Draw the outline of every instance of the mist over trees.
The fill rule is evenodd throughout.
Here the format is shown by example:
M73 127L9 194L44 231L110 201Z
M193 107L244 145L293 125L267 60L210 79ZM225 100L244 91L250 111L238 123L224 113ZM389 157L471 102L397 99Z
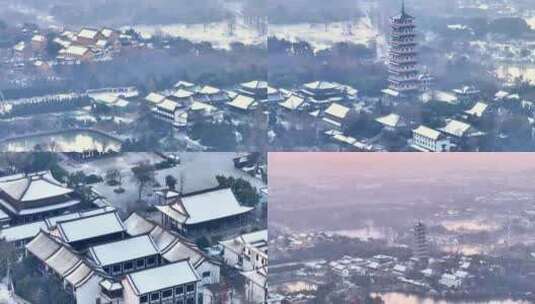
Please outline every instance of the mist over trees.
M268 77L270 84L276 87L293 87L301 84L319 79L347 84L358 88L362 94L367 95L379 94L386 86L387 72L385 64L375 62L376 55L375 46L369 46L344 42L340 42L327 49L316 52L310 44L304 41L294 42L269 36L268 41L269 64Z
M290 1L282 0L268 0L266 8L266 12L269 22L274 24L293 23L301 23L303 22L318 23L344 21L355 19L361 16L362 14L357 2L354 0L339 0L335 1L315 0L294 0ZM258 0L248 0L252 2Z
M158 24L181 23L200 23L220 21L225 18L225 10L219 0L197 0L193 1L187 0L98 0L92 1L70 0L21 0L22 3L36 9L43 10L44 12L53 16L60 22L72 25L85 25L87 24L96 25L119 26L133 24Z

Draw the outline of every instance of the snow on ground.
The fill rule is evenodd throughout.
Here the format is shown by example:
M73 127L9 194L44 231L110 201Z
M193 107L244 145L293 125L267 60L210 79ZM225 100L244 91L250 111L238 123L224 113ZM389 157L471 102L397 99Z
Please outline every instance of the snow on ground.
M194 24L190 25L186 24L158 25L137 25L130 27L138 32L145 38L149 38L156 34L161 34L173 37L180 37L196 43L203 42L210 42L214 47L222 49L229 49L231 43L236 42L240 42L247 45L266 44L266 35L261 35L254 29L241 24L237 24L233 36L229 35L228 26L228 22L218 22L216 23L209 23L205 25L201 24Z
M165 186L165 177L170 174L174 176L178 181L177 187L179 187L181 173L184 181L184 192L198 191L217 186L215 176L218 175L241 177L247 180L258 189L266 186L261 180L254 178L235 168L232 160L237 154L232 152L228 153L217 153L213 152L199 153L183 152L185 153L177 153L181 160L181 164L173 168L156 171L156 179L160 185ZM122 153L114 157L106 158L83 163L75 162L71 160L67 160L62 164L65 169L72 173L81 170L87 174L96 174L104 177L108 169L116 168L121 171L123 178L121 187L125 189L124 193L118 194L112 191L118 187L110 187L104 182L93 185L93 188L107 199L112 205L120 210L125 211L137 201L138 195L138 187L132 173L131 168L136 165L141 161L148 161L152 164L163 160L157 153L144 152L142 153ZM152 195L152 191L148 191L145 195L144 199L151 201L155 199Z
M280 39L283 38L290 41L308 41L316 50L320 50L328 48L334 44L340 42L351 42L357 44L368 44L376 39L379 33L372 25L370 19L366 18L361 18L356 24L352 25L351 31L353 35L347 34L347 25L342 22L329 23L326 30L324 24L312 24L308 23L292 24L270 25L269 29L270 35L274 36Z
M7 285L5 284L5 280L2 280L0 283L0 304L18 304L12 297L9 293L8 288L7 290Z

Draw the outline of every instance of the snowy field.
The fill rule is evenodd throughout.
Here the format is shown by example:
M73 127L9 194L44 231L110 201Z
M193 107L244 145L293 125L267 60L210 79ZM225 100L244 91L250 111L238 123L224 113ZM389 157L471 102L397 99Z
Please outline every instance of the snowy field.
M20 304L14 300L9 293L7 286L4 281L3 279L0 283L0 304Z
M361 18L357 23L352 25L349 32L347 23L338 22L330 23L326 26L323 24L313 24L309 23L293 24L270 25L269 30L270 35L274 36L280 39L285 39L291 41L308 41L316 50L320 50L328 48L334 44L340 42L351 42L357 44L368 44L376 40L379 34L377 30L368 18Z

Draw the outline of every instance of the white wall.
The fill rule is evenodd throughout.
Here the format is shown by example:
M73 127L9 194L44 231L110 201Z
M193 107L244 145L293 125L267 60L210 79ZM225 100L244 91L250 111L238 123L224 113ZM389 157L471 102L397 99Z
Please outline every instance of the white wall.
M130 286L126 278L122 280L123 290L123 294L124 304L139 304L139 298L134 292Z
M220 269L219 265L217 265L211 262L206 260L200 265L196 268L196 270L198 274L202 279L202 280L199 285L199 286L203 286L207 284L212 284L219 283L220 281ZM210 277L204 278L202 278L202 274L207 271L211 272L210 273Z
M99 284L102 278L96 275L95 275L86 282L75 290L75 295L77 304L96 304L96 299L100 293L100 286Z

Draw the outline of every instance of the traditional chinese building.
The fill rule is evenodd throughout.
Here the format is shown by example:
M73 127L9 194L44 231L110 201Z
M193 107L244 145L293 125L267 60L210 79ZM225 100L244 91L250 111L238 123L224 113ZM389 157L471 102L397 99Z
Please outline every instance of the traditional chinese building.
M248 215L254 208L242 206L238 201L230 189L227 188L223 189L212 189L196 193L181 196L169 204L156 207L162 216L162 223L164 227L175 229L187 234L193 234L204 233L217 230L220 231L232 227L237 227L242 226L247 223Z
M388 79L389 83L389 89L399 93L403 97L409 96L418 92L420 87L420 83L419 74L417 66L417 50L415 18L407 13L403 1L401 13L391 18L391 23L392 31L390 40L389 63L388 69L390 75Z
M20 174L12 175L0 178L0 209L11 218L11 224L33 222L48 217L60 214L75 208L81 202L74 190L67 187L55 179L49 170L30 174Z

